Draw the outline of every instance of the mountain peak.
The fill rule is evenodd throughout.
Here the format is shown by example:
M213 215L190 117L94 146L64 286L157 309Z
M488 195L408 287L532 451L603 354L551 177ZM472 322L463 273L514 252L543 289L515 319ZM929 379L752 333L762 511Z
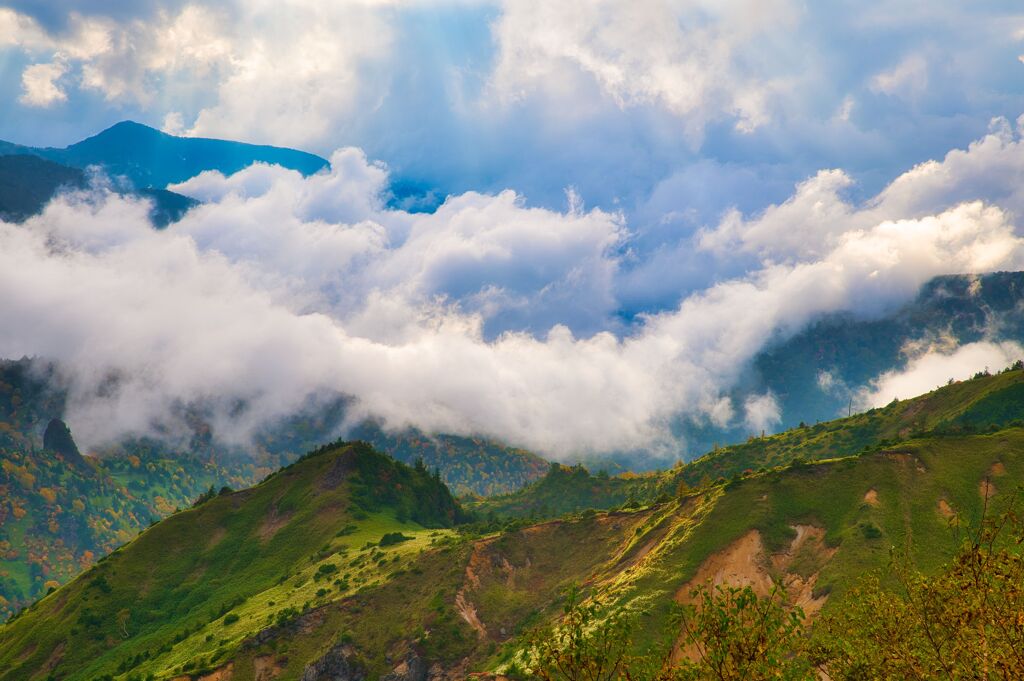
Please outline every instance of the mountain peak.
M131 120L123 120L112 125L94 136L99 137L112 134L120 135L127 134L144 134L154 136L171 136L153 127Z
M44 449L52 451L63 456L68 463L82 463L83 459L67 425L62 420L55 418L50 420L45 430L43 438L43 445Z

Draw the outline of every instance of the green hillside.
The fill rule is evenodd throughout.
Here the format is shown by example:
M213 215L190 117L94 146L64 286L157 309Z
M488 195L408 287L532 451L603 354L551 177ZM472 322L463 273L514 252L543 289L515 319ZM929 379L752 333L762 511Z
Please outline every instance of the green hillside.
M192 504L201 494L227 486L234 489L249 487L305 452L331 439L344 415L341 406L295 417L261 431L252 446L244 450L219 444L198 414L192 414L195 434L189 443L168 444L144 438L130 438L88 453L86 457L51 450L61 448L44 440L47 422L64 414L66 398L57 372L46 362L0 360L0 622L50 590L65 583L94 562L130 540L150 524ZM418 459L431 470L437 469L444 481L459 494L509 491L541 476L548 464L533 454L480 439L445 436L431 438L415 431L392 434L367 426L359 431L380 449L413 466Z
M136 536L143 528L183 507L188 507L203 491L212 488L248 486L267 473L247 461L221 463L186 454L172 457L137 442L124 457L71 459L54 451L0 445L0 619L4 619L56 586L65 583L94 562Z
M319 450L249 490L221 495L164 521L0 628L0 678L134 679L423 679L464 679L470 672L511 670L521 659L531 631L560 614L560 595L573 583L619 610L644 613L633 645L645 648L670 625L675 604L704 579L723 580L766 593L774 582L786 584L790 600L815 618L841 609L860 577L889 563L891 547L906 551L923 571L935 571L955 552L967 527L981 519L984 508L1010 500L1024 480L1024 428L1014 424L1021 370L951 385L927 396L815 428L797 429L757 448L735 450L742 475L720 480L686 465L642 479L592 477L580 469L556 468L533 489L589 485L595 506L606 491L621 510L579 513L540 523L456 525L466 518L439 480L426 470L407 467L362 445L340 445ZM677 484L692 474L705 481L694 486Z
M96 678L129 670L166 675L189 670L228 655L245 640L274 623L281 626L315 606L378 583L400 569L422 549L451 533L444 529L463 519L462 513L442 483L425 471L408 468L360 444L320 449L247 491L221 493L194 508L170 516L4 626L0 659L0 678L26 678L46 666L72 678Z
M988 431L1012 425L1024 425L1024 367L1019 363L995 375L980 374L969 380L954 382L923 395L845 418L796 428L766 437L750 438L747 442L718 449L692 461L662 472L642 475L628 474L611 477L591 474L582 467L553 467L544 479L511 494L489 498L470 505L473 510L484 515L523 517L552 517L589 508L608 509L633 500L650 502L664 495L673 495L690 488L706 486L801 461L813 461L853 455L926 434L947 436Z
M504 445L489 439L464 437L442 434L431 436L414 429L398 432L388 432L367 421L348 434L350 438L367 442L379 450L410 465L421 459L428 469L438 469L442 478L456 495L470 494L485 496L512 492L542 477L549 467L548 462L529 451Z

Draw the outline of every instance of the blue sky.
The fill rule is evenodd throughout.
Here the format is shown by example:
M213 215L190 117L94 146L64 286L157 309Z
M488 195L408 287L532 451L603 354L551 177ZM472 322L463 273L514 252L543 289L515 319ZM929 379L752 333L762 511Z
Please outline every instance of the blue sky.
M479 408L477 389L460 384L432 390L439 377L423 374L422 411L356 381L338 386L396 423L492 434L552 452L664 444L666 423L680 416L771 427L770 395L735 404L725 399L741 368L772 334L793 332L816 314L844 309L873 314L907 300L926 277L941 273L1016 266L1022 157L1017 119L1024 111L1024 12L1013 2L799 2L795 0L475 1L46 2L0 2L0 138L33 145L65 145L127 118L175 132L297 147L347 161L331 177L306 181L258 169L236 178L197 178L179 189L208 201L203 212L161 239L184 238L199 258L221 258L238 269L238 279L306 325L310 314L325 315L345 338L380 344L380 354L424 351L453 330L481 356L477 372L507 389L491 411ZM114 263L105 248L127 247L135 213L110 198L102 227L70 205L56 206L35 228L43 234L85 221L103 234L77 243L98 273ZM557 362L562 351L588 358L561 382L583 416L564 436L555 431L571 417L550 405L523 408L516 395L548 389L523 366ZM290 228L272 255L252 244L257 215ZM339 262L317 264L298 235L338 241ZM627 376L588 411L591 371ZM46 345L54 355L71 352L43 338L12 338L0 341L4 355ZM653 396L632 413L605 419L607 409L640 389ZM898 245L917 228L934 247L930 261ZM287 404L266 407L276 416L325 386L300 380ZM748 329L737 328L755 299L767 312ZM327 361L314 365L326 373L343 370ZM438 350L438 370L454 359Z

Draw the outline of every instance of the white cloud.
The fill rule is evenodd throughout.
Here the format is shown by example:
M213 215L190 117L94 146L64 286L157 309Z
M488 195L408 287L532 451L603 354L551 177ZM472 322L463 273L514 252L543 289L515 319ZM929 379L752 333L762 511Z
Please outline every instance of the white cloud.
M752 395L744 401L745 425L756 434L767 431L781 422L781 410L774 396L770 392L762 395Z
M52 35L27 16L0 7L0 28L14 33L0 41L32 51L59 54L64 61L58 74L56 65L29 67L23 74L26 92L23 103L44 106L67 96L52 81L72 69L81 88L99 92L109 101L130 102L148 106L183 83L215 93L215 102L202 107L194 121L176 126L190 134L264 140L295 146L309 146L321 143L339 119L348 114L364 92L358 74L366 62L386 54L392 38L385 5L377 3L323 3L306 0L282 2L253 2L219 5L188 4L179 9L161 9L148 18L118 21L102 16L70 13L66 30Z
M913 97L921 94L927 89L928 81L928 63L924 56L919 54L913 54L908 56L891 69L878 73L871 79L870 86L872 91L892 96Z
M24 104L37 107L48 107L56 103L67 101L66 93L57 82L67 71L66 65L61 62L48 63L35 64L26 68L22 75L23 94L18 100Z
M1024 142L1021 137L1023 119L1014 127L1004 119L995 119L988 134L963 149L951 150L943 159L926 161L899 175L876 196L857 206L843 195L854 183L843 170L824 170L796 186L795 193L783 203L769 206L753 216L747 217L736 210L728 211L716 226L699 231L697 243L701 249L723 256L735 253L753 254L765 261L798 261L818 258L837 246L846 235L888 221L929 216L956 204L984 198L1004 209L1012 216L1024 215Z
M836 238L850 229L854 208L842 199L841 193L852 185L852 181L842 170L825 170L798 185L795 194L780 205L769 206L755 220L746 220L738 210L730 210L715 229L703 229L697 237L700 248L722 254L737 250L775 256L783 254L789 257L815 257L834 246Z
M878 310L905 301L935 274L1022 267L1024 248L1005 212L979 202L964 203L925 217L885 221L835 234L817 247L818 256L771 262L685 298L677 308L645 317L624 334L574 334L561 320L585 318L580 327L611 328L616 306L614 287L625 229L621 216L573 205L565 213L529 207L514 193L454 195L435 214L410 214L383 206L388 171L355 149L342 149L332 156L332 170L306 178L276 167L255 166L228 178L209 172L174 188L208 201L160 233L148 228L145 204L108 196L97 204L75 195L60 199L22 226L0 225L0 316L8 321L0 332L0 356L36 355L58 359L72 379L71 425L87 444L168 421L176 404L199 402L212 407L221 436L243 438L255 428L302 407L310 397L339 392L355 397L353 416L372 414L391 426L415 425L432 432L482 433L557 456L645 448L653 453L674 448L670 423L682 415L723 425L736 417L727 395L764 342L796 332L818 314L843 309ZM755 431L778 423L778 406L769 394L743 401L742 418ZM510 330L491 337L484 331L490 322L511 315L516 319ZM120 389L100 400L95 391L112 374L122 377Z
M689 137L698 141L707 122L728 117L734 119L737 129L748 132L764 124L770 117L770 99L788 87L785 77L756 71L752 64L774 62L780 52L774 50L775 36L795 24L798 10L787 0L712 3L696 0L621 4L610 0L577 0L556 3L518 0L506 3L493 29L499 52L492 83L500 97L515 99L537 89L561 102L579 99L578 77L590 77L602 93L621 106L655 104L666 108L681 119Z
M931 350L910 360L904 369L885 372L871 382L870 386L861 391L857 397L860 408L883 407L895 399L905 399L919 395L946 384L950 380L964 380L983 370L999 370L1024 357L1024 349L1016 342L993 342L983 341L963 345L950 352Z

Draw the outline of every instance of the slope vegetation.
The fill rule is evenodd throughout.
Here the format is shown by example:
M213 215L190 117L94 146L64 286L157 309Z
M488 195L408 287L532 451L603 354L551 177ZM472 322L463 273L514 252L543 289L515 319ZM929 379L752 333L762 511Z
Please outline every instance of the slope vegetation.
M756 459L780 448L751 450L747 474L679 486L687 465L635 483L651 493L675 485L674 493L633 499L618 511L587 511L544 522L455 526L466 517L437 478L423 468L409 468L362 445L337 445L307 457L248 491L225 494L161 522L65 587L48 595L0 631L0 679L62 678L253 679L464 679L471 671L506 671L519 659L530 631L558 615L560 595L573 583L616 607L646 613L635 645L644 646L670 626L673 608L701 581L749 585L764 594L777 582L811 615L841 607L859 577L888 563L891 546L906 550L922 570L934 571L953 554L966 527L980 519L987 508L1010 498L1024 480L1024 427L996 422L1015 412L1020 371L949 386L923 398L913 415L904 404L834 423L817 433L807 427L785 435L790 448L805 455L784 465ZM846 431L867 428L879 440L850 454L828 449L859 438ZM570 469L559 469L561 477L584 477Z
M633 501L652 501L660 497L752 475L776 467L848 456L879 449L904 440L925 435L948 436L990 431L1014 425L1024 425L1024 367L1017 365L995 375L980 374L971 379L952 383L915 398L899 401L849 417L792 429L775 435L749 439L743 443L717 449L697 459L662 472L642 475L629 474L611 477L591 474L581 467L570 468L553 466L545 478L512 494L484 499L469 506L482 515L494 514L500 517L548 517L589 508L606 509Z
M194 508L174 514L11 621L3 630L0 667L2 678L31 678L38 673L89 679L125 673L168 675L188 671L230 655L247 639L273 624L282 627L310 608L382 582L425 547L445 537L445 528L464 518L444 485L424 471L407 468L361 444L329 447L313 453L249 490L219 494Z

